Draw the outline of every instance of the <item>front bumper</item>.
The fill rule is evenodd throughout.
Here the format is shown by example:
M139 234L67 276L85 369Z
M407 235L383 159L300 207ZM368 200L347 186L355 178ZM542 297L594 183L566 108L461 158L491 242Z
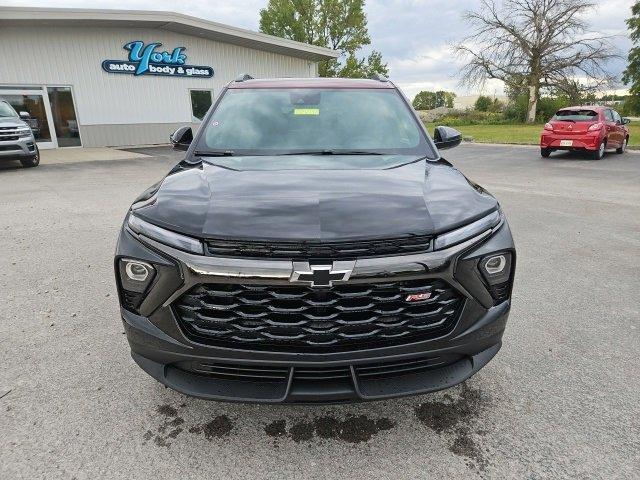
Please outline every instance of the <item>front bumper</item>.
M33 157L36 153L35 140L32 136L28 137L20 137L16 140L0 141L0 160L9 160Z
M116 263L121 257L136 258L153 263L159 273L136 314L122 307L121 312L133 358L140 367L163 384L188 395L215 400L272 403L326 403L374 400L430 392L450 387L464 381L480 369L499 351L510 308L510 299L496 305L477 268L480 258L497 251L510 251L513 256L512 276L515 265L515 252L509 227L505 222L493 232L484 234L448 250L403 256L357 260L350 282L372 282L398 278L415 278L434 277L443 279L464 295L464 305L453 330L438 338L397 345L341 351L276 351L226 347L198 343L187 337L180 327L171 304L193 286L202 283L235 283L250 282L287 285L291 272L291 261L226 259L191 255L138 236L123 228L116 251ZM202 363L215 366L215 374L195 368Z

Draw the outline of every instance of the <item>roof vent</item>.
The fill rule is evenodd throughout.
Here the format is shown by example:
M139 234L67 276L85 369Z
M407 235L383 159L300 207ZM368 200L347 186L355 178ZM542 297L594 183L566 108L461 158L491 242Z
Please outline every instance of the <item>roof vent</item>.
M237 82L243 82L247 80L251 80L255 78L250 75L245 73L238 76L234 81Z
M388 78L382 75L377 73L373 73L369 78L373 80L379 81L382 82L387 82L389 81Z

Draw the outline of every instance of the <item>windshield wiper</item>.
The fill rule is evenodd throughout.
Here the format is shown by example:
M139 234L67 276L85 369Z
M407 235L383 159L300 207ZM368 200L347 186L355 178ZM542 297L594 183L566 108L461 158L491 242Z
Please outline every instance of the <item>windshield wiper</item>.
M195 156L205 156L214 157L229 156L233 156L234 152L231 150L210 150L202 151L196 150L194 153Z
M569 122L576 123L576 121L572 119L555 119L558 121L564 121Z
M386 155L383 153L373 151L357 150L309 150L311 151L289 152L281 155Z

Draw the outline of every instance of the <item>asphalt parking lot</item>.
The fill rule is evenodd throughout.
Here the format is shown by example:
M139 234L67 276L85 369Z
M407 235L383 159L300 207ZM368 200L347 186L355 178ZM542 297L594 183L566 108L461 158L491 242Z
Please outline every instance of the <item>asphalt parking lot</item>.
M116 236L126 210L137 194L162 177L178 157L168 150L147 150L158 158L59 164L21 170L18 163L0 166L0 285L3 297L0 306L0 479L192 478L348 478L352 479L441 478L640 478L640 306L640 153L608 154L600 162L562 153L542 160L535 148L462 145L445 156L461 170L498 197L509 219L519 253L513 307L501 352L488 366L461 386L435 394L367 404L332 406L269 406L213 403L190 398L164 388L132 362L119 317L112 264Z

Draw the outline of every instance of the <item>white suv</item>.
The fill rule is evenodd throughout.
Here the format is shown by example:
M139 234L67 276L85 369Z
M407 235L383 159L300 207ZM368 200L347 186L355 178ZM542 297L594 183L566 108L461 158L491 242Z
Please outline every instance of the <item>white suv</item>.
M29 114L25 112L18 114L8 102L0 100L0 161L5 160L19 160L24 167L36 167L39 163L39 151L32 131L30 127L22 118L29 118Z

